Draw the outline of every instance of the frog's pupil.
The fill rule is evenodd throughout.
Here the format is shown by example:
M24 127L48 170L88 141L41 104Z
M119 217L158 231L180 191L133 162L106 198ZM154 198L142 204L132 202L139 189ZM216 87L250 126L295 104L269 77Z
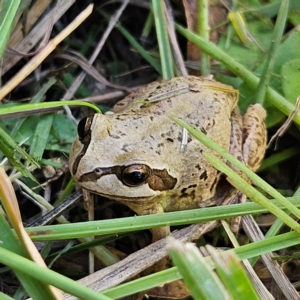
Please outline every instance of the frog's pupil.
M145 174L139 171L135 171L129 174L128 175L128 179L133 183L137 184L144 180L145 176Z
M124 178L125 184L126 184L134 186L142 184L145 180L147 176L144 172L138 171L132 171L132 172L125 174Z
M128 185L129 186L138 186L142 184L146 181L149 176L150 172L149 167L144 165L133 165L126 167L126 168L123 172L122 180L124 184Z

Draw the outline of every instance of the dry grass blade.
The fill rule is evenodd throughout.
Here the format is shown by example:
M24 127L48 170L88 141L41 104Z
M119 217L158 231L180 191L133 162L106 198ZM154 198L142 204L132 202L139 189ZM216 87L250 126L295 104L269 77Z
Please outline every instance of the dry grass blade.
M59 57L70 60L78 65L87 73L93 77L100 82L108 86L118 89L124 90L128 92L131 92L131 89L124 86L113 84L109 82L93 67L88 63L87 62L73 56L65 54L63 54L59 56Z
M109 288L117 285L133 277L168 255L167 244L167 238L158 241L130 255L121 261L113 265L88 276L78 281L82 284L98 291L102 291ZM186 242L191 240L197 231L197 236L211 230L218 222L217 221L213 221L201 224L193 225L186 228L179 230L172 235L173 237L182 242ZM75 298L71 296L66 296L65 300L75 300Z
M294 287L284 273L278 262L271 259L275 256L271 253L267 253L262 255L261 254L261 258L276 282L280 289L287 299L295 299L293 300L299 299L298 293ZM254 220L252 216L245 216L241 218L243 222L242 221L243 228L246 232L249 238L251 238L253 242L265 239L260 229Z
M39 252L25 230L22 221L17 199L15 194L14 189L9 178L6 174L3 168L0 168L0 193L3 205L7 214L9 220L16 232L20 240L27 251L32 260L41 266L47 267ZM49 292L53 294L54 299L63 299L61 292L52 286L48 286L49 288Z
M37 1L32 7L29 12L28 12L25 26L25 30L28 31L32 28L35 23L44 12L45 10L48 6L51 1L52 0L43 0L41 1ZM23 31L23 26L22 22L18 22L17 26L15 28L13 33L10 38L8 45L9 47L14 48L18 46L20 42L23 38L23 34L22 29Z
M275 141L275 151L277 148L277 143L280 137L282 137L286 131L287 131L290 126L292 122L294 117L298 111L299 110L300 102L300 95L297 99L296 104L294 109L290 114L287 119L284 123L277 131L272 137L269 142L267 146L267 148L270 148L271 144Z
M265 300L274 300L274 298L264 285L256 273L249 261L250 260L243 260L242 262L249 275L249 278L251 278L252 284L260 298L260 299ZM238 248L239 244L233 231L225 220L222 220L221 223L234 247L234 248ZM239 226L240 228L240 223Z
M125 0L120 8L115 15L111 18L107 28L103 34L102 38L101 38L88 62L91 66L92 65L99 54L110 33L118 21L125 8L126 8L129 2L129 0ZM63 99L71 99L82 82L84 80L85 74L83 71L76 79L68 90L63 97Z
M51 21L55 8L51 9L26 36L24 39L21 30L22 25L18 24L13 33L9 41L8 46L18 51L27 53L37 44L39 40L43 38ZM47 8L48 2L44 3L41 1L37 1L30 11L28 15L29 25L27 22L26 27L30 28L32 24L30 24L36 21L36 20L44 10L43 11L45 5ZM18 55L12 55L6 52L3 59L2 70L1 69L2 75L12 68L22 57ZM54 24L70 7L76 0L69 0L67 1L60 1L53 19Z
M184 60L182 56L182 54L179 47L175 32L174 20L171 5L169 0L165 0L166 6L166 14L168 31L173 52L174 58L179 76L184 76L188 75L187 71L184 64Z
M47 57L56 47L59 43L63 40L72 32L91 14L94 5L89 5L86 9L79 14L74 21L70 24L63 30L54 38L53 38L43 50L33 58L10 80L6 83L0 91L0 99L2 99L10 92L21 82L32 72L36 69L36 67L42 63Z
M94 5L89 5L85 10L76 17L77 18L56 36L56 37L52 39L44 49L27 63L13 78L6 83L0 91L0 99L2 99L10 92L21 82L32 72L36 69L36 67L42 63L47 57L56 47L59 43L63 40L72 32L91 14Z
M37 49L32 52L26 53L23 52L19 50L19 51L15 49L9 47L7 50L9 52L16 55L27 57L33 56L40 52L45 46L48 43L54 23L54 18L57 12L57 10L58 4L57 4L51 16L49 24L46 32L40 44Z

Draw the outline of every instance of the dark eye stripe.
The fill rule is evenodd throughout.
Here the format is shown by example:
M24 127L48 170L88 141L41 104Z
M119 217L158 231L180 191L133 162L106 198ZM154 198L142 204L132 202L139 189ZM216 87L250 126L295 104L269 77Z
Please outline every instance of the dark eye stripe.
M133 188L147 183L152 190L158 191L170 190L174 188L177 182L177 179L171 176L166 169L161 170L157 169L152 169L148 166L144 164L133 164L126 166L115 166L102 168L100 167L95 168L93 171L86 173L80 176L78 182L87 182L91 181L95 182L102 177L108 175L114 174L122 184ZM131 174L129 178L127 174Z

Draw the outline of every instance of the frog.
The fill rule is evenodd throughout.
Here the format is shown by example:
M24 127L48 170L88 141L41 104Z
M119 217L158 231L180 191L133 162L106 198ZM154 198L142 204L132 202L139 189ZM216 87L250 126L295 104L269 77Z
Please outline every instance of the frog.
M222 174L203 157L203 153L212 153L222 161L227 162L219 154L208 148L192 137L170 117L176 117L197 128L240 160L252 170L256 171L260 165L265 154L267 134L265 124L266 112L260 104L251 105L242 117L237 104L239 96L238 91L230 86L218 82L211 76L199 77L188 75L154 82L138 89L116 104L111 111L105 114L98 113L84 118L78 123L78 134L71 148L69 163L71 174L79 186L91 192L123 203L139 215L155 214L192 209L210 206L216 204L216 190ZM152 229L152 241L156 241L171 233L168 226Z

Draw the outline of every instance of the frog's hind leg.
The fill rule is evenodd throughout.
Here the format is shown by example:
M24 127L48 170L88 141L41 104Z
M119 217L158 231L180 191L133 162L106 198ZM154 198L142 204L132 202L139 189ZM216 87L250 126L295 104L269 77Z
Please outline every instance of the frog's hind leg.
M266 135L265 120L266 114L264 109L260 104L256 104L250 106L244 116L242 118L237 108L232 112L232 126L230 144L230 153L246 165L251 171L256 171L259 167L263 158L266 147L267 133ZM246 196L240 192L238 192L228 201L231 203L244 203L246 200ZM240 226L241 217L238 217L231 220L231 227L233 232L238 233ZM236 171L247 181L250 183L249 179L233 166L230 166Z
M266 147L267 137L267 133L265 123L266 113L263 107L259 104L255 104L250 106L247 111L243 117L243 136L242 151L244 160L247 167L253 171L255 171L259 168L265 153Z

